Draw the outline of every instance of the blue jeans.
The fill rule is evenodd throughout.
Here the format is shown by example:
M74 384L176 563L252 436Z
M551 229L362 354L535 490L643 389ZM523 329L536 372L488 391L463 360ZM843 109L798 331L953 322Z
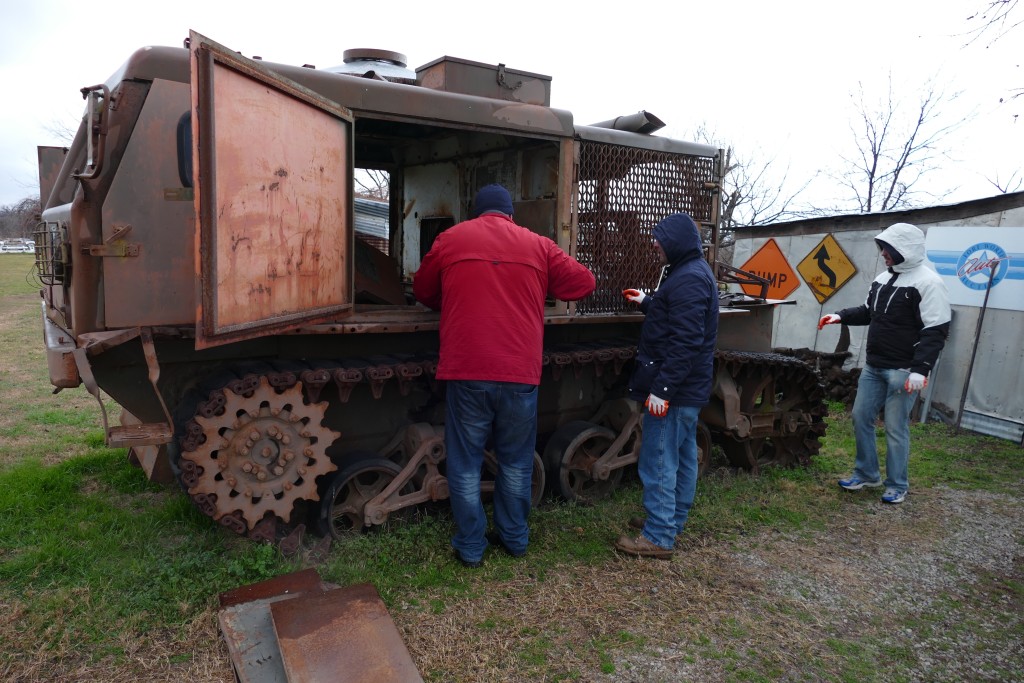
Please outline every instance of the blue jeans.
M857 393L852 413L856 445L856 454L854 475L868 481L876 481L881 478L876 444L875 421L883 405L886 440L886 472L885 487L904 492L908 491L908 466L910 441L909 417L916 395L905 390L904 386L909 374L908 370L890 369L880 369L865 364L860 376Z
M663 548L672 549L677 535L683 532L695 496L697 479L697 454L696 431L700 408L688 406L670 406L666 417L658 418L645 411L642 420L642 439L638 467L643 489L642 498L647 517L642 533L649 541Z
M473 562L481 559L488 544L485 538L487 517L481 501L480 486L485 447L491 440L498 464L493 502L494 526L506 548L514 555L526 551L529 532L527 523L532 497L532 475L536 443L538 386L518 383L466 380L447 381L445 434L447 475L451 507L458 530L450 542L464 561Z

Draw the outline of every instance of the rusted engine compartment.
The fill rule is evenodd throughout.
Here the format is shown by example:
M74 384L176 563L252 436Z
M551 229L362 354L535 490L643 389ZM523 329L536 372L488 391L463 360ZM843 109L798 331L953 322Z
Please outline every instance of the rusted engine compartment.
M569 113L515 97L532 91L501 87L510 71L491 66L496 96L448 92L409 83L252 62L194 34L189 49L141 49L105 85L86 88L88 113L49 198L37 236L37 264L44 287L44 328L53 385L106 393L124 408L120 426L105 425L108 443L128 448L150 478L177 479L204 514L238 533L273 541L298 523L311 523L328 535L374 525L419 503L445 499L442 386L435 378L438 318L405 296L413 274L436 233L468 216L470 198L483 185L499 181L512 191L516 222L552 239L596 273L598 290L580 303L547 302L535 491L538 501L546 487L569 499L605 496L636 458L640 438L637 407L623 397L641 318L620 296L624 286L655 288L659 273L650 230L667 213L686 210L705 229L709 262L716 254L721 161L718 149L629 131L576 125ZM824 430L822 392L807 364L769 354L774 302L726 295L723 304L715 397L703 414L701 448L705 463L715 440L734 464L748 469L808 462ZM385 171L389 180L387 253L355 241L350 179L291 190L291 184L325 157L324 139L340 150L344 167ZM251 97L247 78L255 82L260 115L285 111L285 123L254 127L251 110L212 114L217 104ZM329 291L309 291L308 282L330 282ZM334 220L318 221L316 211L333 212ZM547 78L519 72L522 82ZM278 242L286 224L297 229ZM305 125L325 112L327 122ZM218 78L233 85L218 92ZM723 280L737 275L719 267Z

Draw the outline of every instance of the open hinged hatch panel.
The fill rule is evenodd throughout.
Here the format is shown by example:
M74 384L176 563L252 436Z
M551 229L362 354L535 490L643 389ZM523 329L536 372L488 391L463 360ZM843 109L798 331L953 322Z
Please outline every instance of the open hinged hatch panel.
M293 329L305 324L338 319L353 312L353 116L347 109L192 31L190 35L191 63L193 166L195 172L197 311L196 348L204 348Z

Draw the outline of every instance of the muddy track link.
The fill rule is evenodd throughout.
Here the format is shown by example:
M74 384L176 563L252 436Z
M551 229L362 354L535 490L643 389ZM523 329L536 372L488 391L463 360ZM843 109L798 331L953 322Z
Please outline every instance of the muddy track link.
M737 407L750 431L738 435L735 430L712 429L715 439L722 447L732 465L757 473L762 467L773 466L785 467L809 465L812 456L820 451L820 438L825 434L827 409L825 402L826 391L814 369L807 363L796 358L779 354L732 351L716 351L716 370L731 377L735 386Z

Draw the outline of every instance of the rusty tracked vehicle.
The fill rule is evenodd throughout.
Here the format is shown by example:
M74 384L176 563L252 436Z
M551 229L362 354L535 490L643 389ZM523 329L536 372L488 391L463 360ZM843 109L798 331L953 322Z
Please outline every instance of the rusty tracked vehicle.
M103 412L107 444L126 448L151 479L179 482L201 511L239 534L274 541L304 522L329 535L377 524L420 503L445 499L442 383L436 381L438 315L411 300L411 278L437 233L467 217L471 197L484 184L500 182L512 191L516 222L552 239L596 274L596 293L578 303L547 301L534 489L537 500L546 488L572 500L607 494L638 456L639 408L623 397L643 316L620 295L625 286L655 287L660 272L650 230L666 214L686 210L705 230L707 257L724 283L752 277L716 262L722 154L713 147L650 135L662 124L647 112L587 126L575 124L570 113L549 107L549 77L444 56L412 72L396 52L349 50L343 67L325 70L268 63L243 57L193 32L185 48L149 47L137 51L107 82L82 89L87 109L71 150L39 149L43 212L35 243L50 380L58 389L83 385L104 405L104 392L122 408L118 425ZM804 362L770 353L774 302L724 291L714 398L702 414L702 465L717 441L734 465L748 469L808 462L824 432L822 392L813 370ZM355 174L369 170L387 179L386 232L375 236L357 232L362 214L353 190Z

